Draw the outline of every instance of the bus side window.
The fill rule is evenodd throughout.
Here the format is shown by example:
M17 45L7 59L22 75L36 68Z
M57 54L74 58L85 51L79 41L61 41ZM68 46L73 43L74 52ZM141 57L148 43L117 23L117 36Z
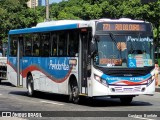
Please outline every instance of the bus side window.
M26 55L26 56L30 56L31 54L31 46L27 46L25 51Z
M55 47L53 50L53 56L56 56L57 55L57 51Z
M52 35L51 40L51 48L52 52L51 50L51 56L57 56L57 34L56 33L52 33L51 37Z
M32 39L33 51L32 50L33 54L31 55L35 56L39 56L40 54L40 41L39 34L33 34Z
M59 33L59 37L58 46L58 55L61 56L67 56L67 46L66 48L67 44L67 36L66 32L62 31L64 32Z
M37 44L34 44L33 46L33 50L34 56L39 56L39 48Z
M71 56L75 56L76 52L74 48L74 45L72 43L69 47L69 55Z
M50 51L50 45L49 47L50 43L49 40L50 42L50 33L43 33L45 34L41 34L40 38L40 42L41 46L40 44L41 47L40 48L41 52L40 53L42 57L49 57L50 53L49 49Z
M13 49L13 56L16 56L17 54L17 46L14 46Z
M11 55L12 56L16 56L17 54L17 40L12 39L10 48L11 50L10 56Z
M31 56L32 54L32 34L28 34L24 35L24 56Z
M43 48L44 48L43 56L49 56L49 45L45 44L44 44Z
M71 31L69 34L70 37L69 42L69 55L71 56L75 56L73 57L78 56L78 47L79 37L78 32L74 31Z

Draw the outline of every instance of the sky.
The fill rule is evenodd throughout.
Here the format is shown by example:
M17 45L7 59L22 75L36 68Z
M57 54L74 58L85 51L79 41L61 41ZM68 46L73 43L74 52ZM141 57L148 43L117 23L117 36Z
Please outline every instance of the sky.
M63 1L61 0L49 0L49 4L54 3L52 2L56 3L55 2L57 3ZM42 4L44 7L45 3L45 0L42 0Z

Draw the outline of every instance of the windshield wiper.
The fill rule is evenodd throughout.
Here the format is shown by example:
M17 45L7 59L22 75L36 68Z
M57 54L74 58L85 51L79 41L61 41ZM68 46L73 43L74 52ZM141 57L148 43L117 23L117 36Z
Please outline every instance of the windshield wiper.
M117 46L117 43L115 38L113 34L114 33L109 33L109 35L112 41L114 42L115 46Z
M115 37L113 33L109 33L109 35L111 39L114 43L117 48L117 43ZM122 54L120 49L118 49L120 56L120 58L122 58Z

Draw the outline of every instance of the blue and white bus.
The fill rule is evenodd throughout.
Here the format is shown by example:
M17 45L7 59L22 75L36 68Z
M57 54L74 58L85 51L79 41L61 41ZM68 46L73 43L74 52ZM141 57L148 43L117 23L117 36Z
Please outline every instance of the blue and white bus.
M7 67L7 76L9 81L14 85L24 87L28 89L28 95L30 96L34 95L36 91L40 91L54 93L69 95L69 100L75 103L79 101L80 96L95 97L105 96L113 98L120 98L122 103L130 103L134 97L140 95L140 94L153 95L155 91L154 67L153 33L151 23L139 20L133 20L126 18L122 18L120 19L104 19L84 21L85 20L62 20L39 23L36 27L30 28L11 30L9 32L8 48Z

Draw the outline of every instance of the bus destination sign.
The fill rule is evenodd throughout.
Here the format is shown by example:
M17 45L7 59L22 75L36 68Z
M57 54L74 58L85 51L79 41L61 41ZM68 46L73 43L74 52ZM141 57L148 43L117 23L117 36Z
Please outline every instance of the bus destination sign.
M146 27L145 24L140 24L136 23L132 24L134 23L99 23L97 26L97 30L108 31L146 31Z

